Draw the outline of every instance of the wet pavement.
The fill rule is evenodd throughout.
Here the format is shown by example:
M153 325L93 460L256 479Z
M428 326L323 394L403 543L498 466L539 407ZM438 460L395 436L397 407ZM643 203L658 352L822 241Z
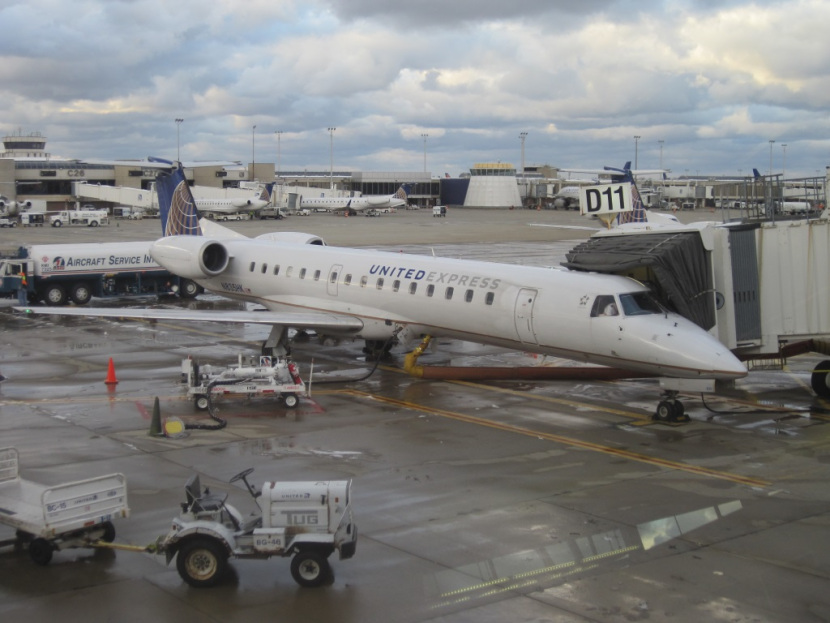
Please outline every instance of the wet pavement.
M154 399L158 396L162 415L192 423L206 420L185 397L180 380L180 360L190 355L205 363L233 363L239 352L256 353L267 329L172 322L149 323L77 318L21 317L0 308L0 373L9 379L0 385L0 445L19 448L22 476L48 485L117 471L127 475L131 516L116 522L117 542L146 546L166 531L184 499L183 483L194 472L245 514L255 510L253 499L230 476L254 466L253 481L353 479L353 506L361 537L353 560L333 560L334 581L319 589L300 588L291 578L288 559L232 560L230 578L214 589L189 588L161 556L120 551L69 550L56 553L48 567L35 566L25 551L0 548L0 615L5 620L231 621L276 620L495 622L508 621L820 621L830 619L830 538L830 405L816 398L808 386L818 355L791 358L783 370L757 371L715 396L682 395L690 423L669 425L650 419L660 393L656 381L589 382L521 381L474 383L418 380L401 372L403 353L397 349L371 376L357 381L371 370L358 341L325 346L312 339L295 345L293 354L305 378L314 367L311 395L292 410L271 399L223 399L217 406L229 425L221 431L190 430L181 440L149 436ZM460 236L417 211L348 223L361 227L343 234L345 219L325 215L288 219L292 229L326 229L361 246L399 245L400 250L555 265L572 242L542 243L534 237L542 230L553 240L558 230L526 226L535 219L574 222L560 214L517 211L478 218L495 224ZM419 360L424 365L567 365L501 349L442 340ZM112 236L153 237L145 223L124 223ZM205 294L194 305L219 308L237 305ZM112 357L119 384L111 389L103 383ZM157 304L150 300L106 301L106 305ZM0 540L11 532L0 526Z

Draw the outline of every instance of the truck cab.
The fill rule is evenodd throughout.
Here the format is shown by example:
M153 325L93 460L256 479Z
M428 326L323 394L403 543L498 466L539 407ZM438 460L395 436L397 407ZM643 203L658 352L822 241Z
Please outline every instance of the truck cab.
M33 272L32 261L28 259L24 259L0 258L0 296L7 298L14 298L18 294L24 274L26 277L26 289L30 297L33 290Z

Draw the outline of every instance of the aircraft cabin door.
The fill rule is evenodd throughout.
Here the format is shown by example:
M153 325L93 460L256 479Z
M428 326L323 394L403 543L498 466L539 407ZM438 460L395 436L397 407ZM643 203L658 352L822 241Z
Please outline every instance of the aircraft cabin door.
M533 325L533 309L537 294L537 290L524 288L519 291L516 302L515 311L515 324L519 340L523 343L534 344L538 344Z
M333 265L330 269L327 284L327 293L332 296L338 296L338 283L343 269L343 265Z

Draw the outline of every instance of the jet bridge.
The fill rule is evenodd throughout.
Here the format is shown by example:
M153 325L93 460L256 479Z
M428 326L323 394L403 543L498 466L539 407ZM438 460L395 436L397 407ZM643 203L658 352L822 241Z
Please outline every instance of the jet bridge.
M592 237L571 250L564 265L570 269L623 275L632 277L649 285L666 306L708 330L715 326L715 313L711 254L706 252L698 232L671 231L658 233L649 233L637 236L612 236Z
M826 352L821 346L830 336L830 288L827 283L830 263L830 213L824 212L820 218L754 222L719 223L709 222L647 230L611 230L598 233L568 252L564 265L571 269L618 274L632 277L650 286L662 303L709 331L741 358L750 362L776 359L782 363L787 356L809 351ZM819 394L830 396L830 376L830 372L812 385ZM818 367L830 369L830 361Z

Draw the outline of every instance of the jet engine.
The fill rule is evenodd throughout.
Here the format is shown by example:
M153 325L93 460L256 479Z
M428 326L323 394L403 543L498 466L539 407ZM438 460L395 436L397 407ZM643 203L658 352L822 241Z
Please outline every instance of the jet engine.
M298 244L308 244L326 246L324 240L318 236L301 232L271 232L257 236L256 240L266 240L276 242L280 242Z
M190 279L201 279L207 277L214 277L225 271L229 263L231 257L226 246L217 241L195 236L172 236L157 241L150 246L150 254L157 263L178 276Z

